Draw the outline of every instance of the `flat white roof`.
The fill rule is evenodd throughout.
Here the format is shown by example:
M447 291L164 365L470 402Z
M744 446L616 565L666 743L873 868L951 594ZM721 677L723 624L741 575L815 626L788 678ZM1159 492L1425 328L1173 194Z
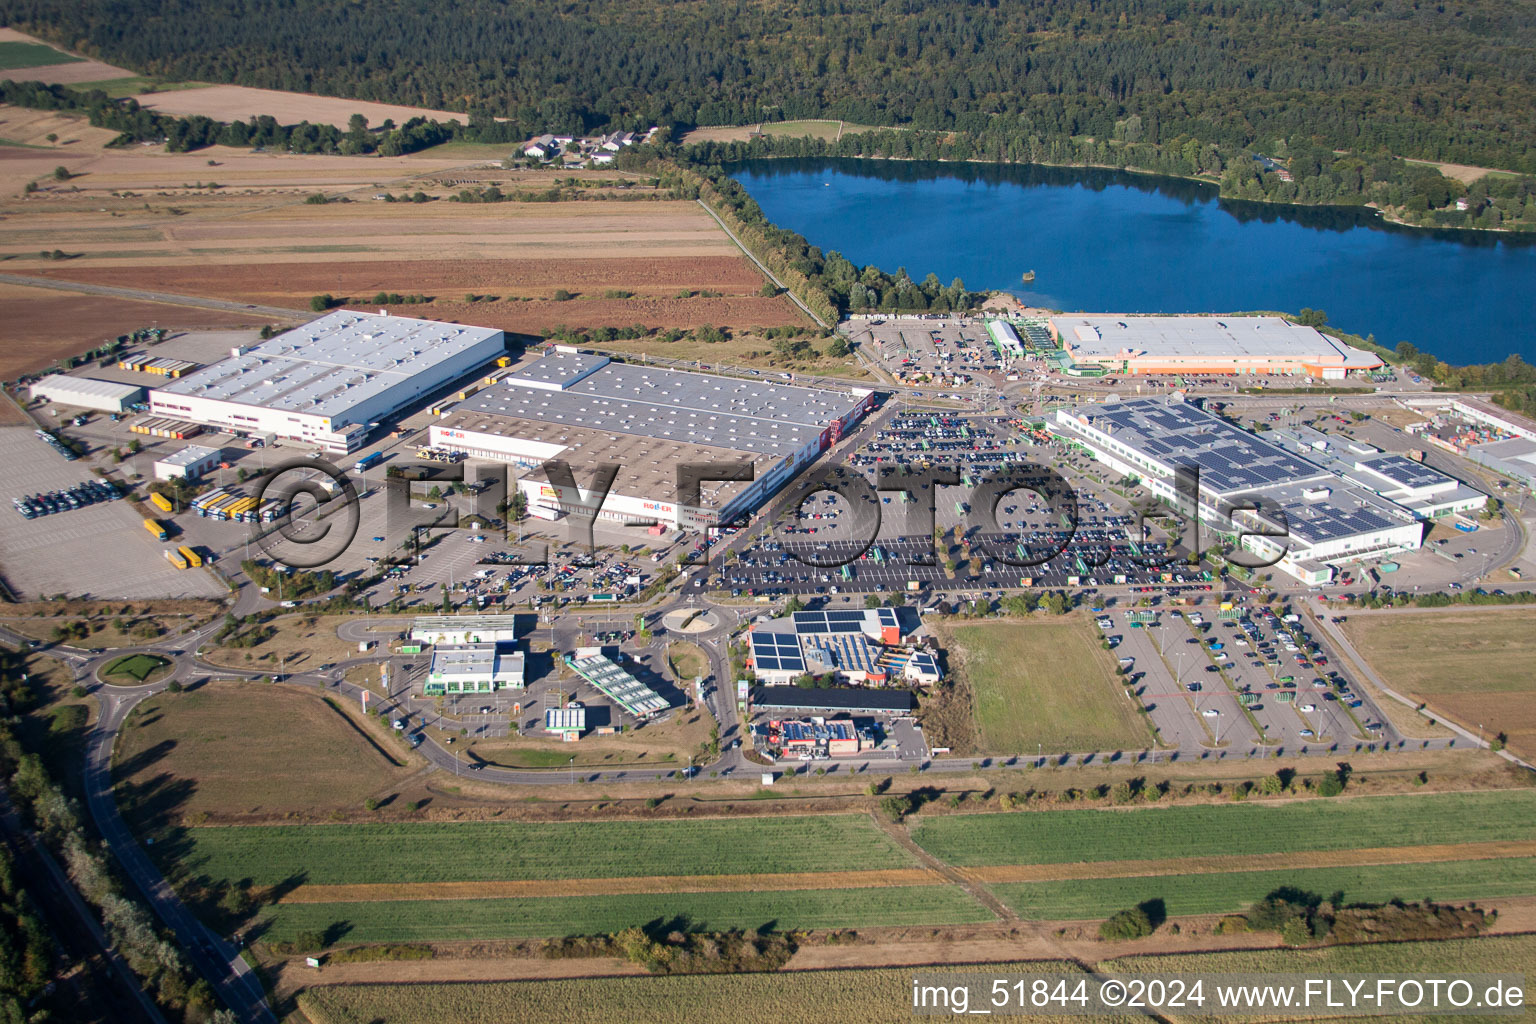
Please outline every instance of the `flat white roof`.
M501 330L342 309L253 346L240 355L230 357L158 388L161 393L226 401L335 419L342 418L350 409L418 375L429 375L436 367L489 340L504 336Z
M43 377L29 386L34 395L41 393L67 393L111 400L126 400L145 391L142 386L90 378L56 374Z
M179 467L191 466L221 454L221 449L194 445L190 445L157 461L156 465Z
M1146 316L1124 315L1054 316L1050 321L1075 360L1103 360L1140 357L1290 360L1356 368L1381 366L1381 360L1373 354L1344 345L1311 327L1299 325L1278 317Z

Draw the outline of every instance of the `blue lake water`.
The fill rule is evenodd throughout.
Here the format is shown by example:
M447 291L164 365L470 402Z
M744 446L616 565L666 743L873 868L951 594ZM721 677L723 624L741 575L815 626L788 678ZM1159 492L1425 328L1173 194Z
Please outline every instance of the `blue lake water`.
M1365 209L1288 207L1218 200L1215 187L1177 179L1096 170L877 161L873 160L783 160L748 161L730 168L772 221L861 266L872 263L891 273L903 266L915 281L933 272L946 284L959 275L972 290L1005 289L1032 304L1065 311L1166 313L1322 309L1337 326L1392 347L1404 339L1454 365L1498 361L1515 352L1536 363L1536 237L1410 229L1389 225ZM1037 272L1032 284L1021 281L1028 269Z

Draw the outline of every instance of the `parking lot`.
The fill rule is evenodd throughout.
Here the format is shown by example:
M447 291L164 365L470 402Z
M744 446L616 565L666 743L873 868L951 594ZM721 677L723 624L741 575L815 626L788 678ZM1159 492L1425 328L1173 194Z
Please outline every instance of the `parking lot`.
M0 549L6 552L5 569L8 583L27 599L67 590L74 595L121 598L222 597L226 589L204 570L176 570L164 556L164 550L184 541L175 535L162 544L143 529L142 517L127 500L103 501L27 520L12 507L17 498L68 488L96 478L85 459L67 463L55 449L37 438L30 427L0 427Z
M1291 752L1304 752L1382 740L1385 736L1374 708L1359 694L1326 649L1297 622L1287 622L1264 607L1243 608L1240 604L1230 614L1191 607L1169 607L1160 601L1157 607L1103 608L1096 616L1100 629L1126 667L1164 745L1184 748L1198 747L1248 755L1260 747ZM1139 626L1131 625L1133 611L1150 620Z

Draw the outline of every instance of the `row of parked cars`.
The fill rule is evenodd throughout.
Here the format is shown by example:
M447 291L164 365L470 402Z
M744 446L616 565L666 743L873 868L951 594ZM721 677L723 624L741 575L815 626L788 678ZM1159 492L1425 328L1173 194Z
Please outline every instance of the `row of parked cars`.
M79 457L55 436L48 432L40 429L35 431L37 437L51 446L67 461L73 462Z
M97 502L117 500L123 496L111 484L101 481L87 481L72 487L15 499L13 503L18 513L27 519L80 508Z

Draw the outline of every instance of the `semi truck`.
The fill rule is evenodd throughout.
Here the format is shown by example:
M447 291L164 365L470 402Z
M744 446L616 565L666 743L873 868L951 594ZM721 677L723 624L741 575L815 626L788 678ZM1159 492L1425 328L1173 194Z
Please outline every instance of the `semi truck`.
M143 522L144 528L159 541L163 541L167 539L167 534L162 524L155 520L146 518Z
M382 461L383 455L381 452L375 452L366 455L356 461L353 468L355 472L361 473Z

